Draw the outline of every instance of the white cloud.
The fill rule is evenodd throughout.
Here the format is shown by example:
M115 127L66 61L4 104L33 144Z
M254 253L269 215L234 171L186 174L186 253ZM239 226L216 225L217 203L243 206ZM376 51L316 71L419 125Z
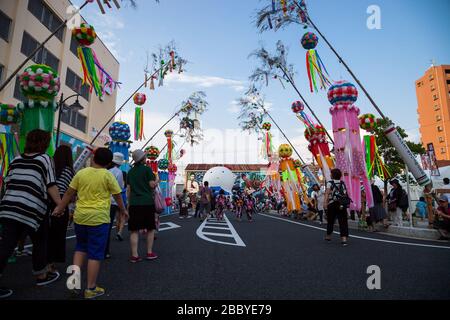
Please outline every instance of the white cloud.
M222 87L229 87L239 92L245 90L245 82L243 81L236 80L213 76L195 75L190 75L183 73L182 74L176 73L170 73L165 80L169 85L173 83L177 83L190 84L198 86L205 88L209 88L221 86Z
M231 113L236 114L240 112L240 108L239 103L237 100L232 100L234 101L231 101L227 109L227 111Z
M413 128L415 129L410 129L406 130L406 134L409 136L406 139L415 143L421 143L421 136L420 132L418 128Z

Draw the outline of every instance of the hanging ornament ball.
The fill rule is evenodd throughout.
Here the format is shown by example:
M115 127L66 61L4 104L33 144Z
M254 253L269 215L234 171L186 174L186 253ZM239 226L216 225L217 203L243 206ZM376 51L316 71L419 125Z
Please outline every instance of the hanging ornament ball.
M16 124L19 120L21 113L17 107L13 105L5 104L1 104L0 102L0 124L5 125L9 125Z
M288 144L283 144L279 146L278 153L280 158L286 158L284 159L291 157L293 152L292 147Z
M322 126L318 124L316 124L315 127L314 133L320 135L325 136L326 134L326 129Z
M57 72L50 67L42 64L38 64L27 67L23 73L19 77L19 82L21 90L24 96L30 100L47 101L52 101L56 96L60 88L60 79L58 76Z
M167 170L169 166L169 161L166 159L160 159L158 162L158 168L161 170Z
M129 125L123 122L115 122L110 126L109 131L109 133L113 141L114 140L127 141L131 138L131 133Z
M263 130L270 131L271 127L271 123L267 122L265 122L264 124L263 122L262 128Z
M292 105L291 110L292 108L292 111L296 114L302 112L304 109L304 104L300 101L295 101Z
M173 163L168 165L168 169L169 173L176 173L177 171L177 166Z
M314 133L314 129L307 127L305 130L304 135L306 140L309 141L310 141L311 138Z
M298 159L294 161L294 167L297 168L301 168L302 166L302 164L300 160Z
M345 81L338 81L331 86L328 91L328 99L332 105L350 105L357 101L358 96L358 92L356 87L352 83Z
M166 130L164 134L167 138L171 138L173 135L173 131L169 129L170 130Z
M311 32L308 32L304 34L301 40L301 43L304 49L308 50L313 49L317 46L318 42L319 39L318 39L317 35Z
M160 153L159 149L158 148L154 146L150 146L145 149L145 153L146 153L148 159L153 161L157 159Z
M81 23L80 27L77 27L72 30L72 35L77 41L81 46L89 46L93 44L97 36L95 30L93 26L86 23Z
M146 95L142 93L136 93L133 98L133 100L136 105L141 106L145 104L146 100Z
M369 132L370 132L374 131L377 127L377 120L375 116L376 115L370 114L362 114L364 115L360 115L359 118L360 128Z

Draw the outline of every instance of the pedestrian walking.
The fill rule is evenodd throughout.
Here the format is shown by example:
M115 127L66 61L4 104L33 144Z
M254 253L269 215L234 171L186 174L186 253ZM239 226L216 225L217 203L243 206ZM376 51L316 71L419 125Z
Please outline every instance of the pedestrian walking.
M117 152L113 154L113 159L109 171L112 173L121 189L121 198L124 187L123 173L120 167L124 162L124 158L123 153ZM115 219L120 220L120 215L116 214L120 211L117 203L113 197L111 197L110 218L111 224L110 222L109 230L106 247L105 252L105 259L111 258L110 249L110 240L112 228L114 224ZM125 207L125 202L124 205Z
M209 187L209 182L205 181L203 186L200 191L200 204L199 215L202 222L205 219L210 215L211 211L212 201L213 195L212 191Z
M138 253L139 231L146 230L146 254L145 259L152 260L158 257L153 251L153 247L156 225L155 189L158 185L156 177L151 169L145 165L145 153L141 150L135 150L132 155L135 164L128 174L128 179L127 184L128 188L129 210L128 230L130 231L130 241L131 253L130 262L135 263L143 260Z
M49 270L55 273L57 270L56 264L59 263L65 264L66 260L66 237L69 220L69 211L67 207L62 216L50 216L49 236L48 245L48 254ZM56 150L53 158L55 166L56 181L60 196L62 198L67 190L74 176L73 163L73 157L72 150L69 146L61 145ZM50 206L52 212L56 205L52 200Z
M50 197L57 205L61 201L56 181L54 166L53 160L45 153L50 143L51 136L49 132L37 129L28 133L23 154L17 157L11 162L8 172L4 181L5 189L3 197L0 203L0 222L2 226L2 234L0 242L0 278L20 238L25 234L30 236L33 246L32 261L33 273L36 277L36 285L41 286L49 284L57 280L60 275L49 271L47 255L48 225L49 214L48 201ZM7 288L0 288L0 298L5 298L12 295L13 291Z
M179 197L179 201L180 213L180 218L188 218L188 211L190 202L190 198L187 189L184 189L182 193Z
M319 220L321 225L323 223L324 205L325 191L318 184L314 184L313 187L313 191L311 195L311 199L313 200L313 205L319 216Z
M331 236L333 232L334 224L337 218L339 224L341 242L343 246L347 245L348 238L349 234L348 229L348 215L347 210L350 204L351 200L348 196L346 185L341 179L342 177L342 172L336 168L331 170L331 180L327 182L327 186L325 194L325 200L324 205L327 209L327 234L324 240L331 241Z
M392 188L388 196L388 209L392 220L394 225L399 226L403 226L403 210L402 210L405 194L407 198L407 196L405 192L396 178L390 181Z
M54 214L59 216L63 214L66 207L74 196L77 195L76 207L74 215L74 226L76 237L76 246L73 261L73 265L77 266L81 269L84 265L87 257L87 286L84 292L84 298L91 299L103 295L106 290L97 284L97 280L100 270L100 266L105 257L105 253L111 220L110 217L111 196L112 194L119 207L120 213L126 215L128 214L124 206L121 195L121 189L113 174L107 170L113 159L113 154L108 148L97 148L93 156L92 166L81 170L75 175L59 206L55 207Z

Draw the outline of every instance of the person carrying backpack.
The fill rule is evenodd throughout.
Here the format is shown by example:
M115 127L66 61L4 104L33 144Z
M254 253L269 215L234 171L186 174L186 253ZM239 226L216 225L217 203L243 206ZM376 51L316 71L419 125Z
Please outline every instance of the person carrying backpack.
M324 207L327 208L327 233L325 239L327 241L331 241L331 236L333 232L334 225L336 218L338 219L342 246L347 246L347 242L349 234L348 227L347 209L352 201L348 196L345 183L341 179L342 173L338 168L331 170L331 180L327 182L327 186L324 198Z

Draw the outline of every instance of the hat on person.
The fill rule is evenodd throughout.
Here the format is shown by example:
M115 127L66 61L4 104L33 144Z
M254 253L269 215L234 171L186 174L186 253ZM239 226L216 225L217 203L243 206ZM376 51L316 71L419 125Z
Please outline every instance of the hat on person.
M448 202L449 201L447 196L446 195L442 195L439 197L439 201L446 202Z
M145 152L139 149L134 151L133 150L132 157L134 162L136 163L141 162L145 157Z
M392 179L392 181L391 179L389 183L392 185L395 183L395 184L400 185L399 180L397 179Z
M119 152L115 152L113 155L113 160L111 161L115 164L120 166L121 165L124 163L124 158L123 154Z

